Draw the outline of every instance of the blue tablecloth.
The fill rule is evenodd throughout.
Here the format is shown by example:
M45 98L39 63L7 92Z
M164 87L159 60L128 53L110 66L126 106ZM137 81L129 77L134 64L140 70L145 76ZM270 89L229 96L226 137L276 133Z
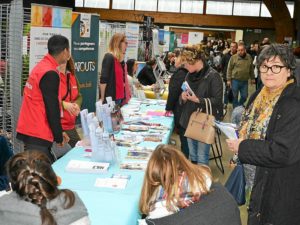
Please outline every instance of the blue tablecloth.
M144 171L124 170L119 170L119 164L111 165L107 173L99 174L85 174L66 172L65 170L66 166L71 159L83 160L90 161L91 159L83 156L86 154L84 147L76 147L69 152L53 164L54 171L62 178L61 188L67 188L77 192L87 207L91 221L93 225L133 225L137 224L137 220L140 216L138 209L138 203L144 176ZM95 187L94 185L97 178L106 178L111 177L112 174L127 174L131 176L125 189L116 189ZM169 117L153 117L149 122L160 123L171 128L163 138L162 143L168 143L173 127L173 118ZM164 110L165 106L161 105L145 104L141 104L141 111L154 110ZM161 143L155 142L144 142L139 145L141 146L154 147ZM119 149L121 161L122 161L128 150L124 147L120 147Z

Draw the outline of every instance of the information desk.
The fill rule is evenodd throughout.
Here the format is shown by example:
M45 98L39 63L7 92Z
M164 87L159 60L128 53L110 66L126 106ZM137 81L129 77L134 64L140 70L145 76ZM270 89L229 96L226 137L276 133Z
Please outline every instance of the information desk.
M83 156L87 153L83 147L76 147L69 152L53 164L54 171L63 179L60 188L67 188L77 192L87 207L91 221L93 225L135 225L140 217L138 209L138 203L144 175L144 171L124 170L119 169L119 164L111 165L107 173L99 174L73 173L64 171L69 161L73 159L90 161L91 159ZM125 189L100 188L94 186L96 178L107 178L112 176L112 174L127 174L131 176ZM149 122L160 123L171 128L163 138L162 143L168 143L173 127L173 118L169 117L153 117ZM164 111L164 106L150 104L141 104L141 111L150 111L159 109ZM121 160L122 161L127 153L127 148L118 146ZM161 143L155 142L144 142L139 145L141 146L154 147Z

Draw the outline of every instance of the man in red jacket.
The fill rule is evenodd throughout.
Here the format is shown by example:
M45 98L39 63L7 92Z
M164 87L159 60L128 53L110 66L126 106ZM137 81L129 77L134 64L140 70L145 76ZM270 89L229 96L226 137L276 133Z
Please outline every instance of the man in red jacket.
M54 141L58 143L62 146L68 142L69 138L62 130L60 119L61 106L59 92L59 76L57 67L61 64L66 63L70 57L70 48L68 39L61 35L53 35L48 41L48 53L44 57L32 70L24 88L23 100L17 126L17 138L25 143L25 150L38 150L46 153L52 161L53 157L51 153L51 146Z

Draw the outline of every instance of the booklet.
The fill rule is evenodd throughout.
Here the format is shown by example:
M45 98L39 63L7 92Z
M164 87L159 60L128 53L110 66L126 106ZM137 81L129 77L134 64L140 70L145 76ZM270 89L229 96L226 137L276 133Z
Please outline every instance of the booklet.
M238 133L236 125L232 123L226 123L218 121L215 121L215 125L222 131L220 132L223 132L228 139L238 139Z
M150 158L151 154L151 152L144 151L132 150L128 150L127 154L125 158L128 159L143 160L148 160Z
M146 170L147 166L147 162L143 163L127 162L122 163L120 165L120 169L136 170Z
M188 94L192 96L193 95L195 95L193 91L190 87L187 81L184 81L182 84L181 89L184 91L190 93Z
M109 163L99 162L86 161L74 160L70 160L66 167L66 171L70 172L89 173L100 173L107 172L109 167Z
M112 188L117 189L125 189L128 181L128 179L112 177L113 178L97 178L95 182L95 186L98 187Z

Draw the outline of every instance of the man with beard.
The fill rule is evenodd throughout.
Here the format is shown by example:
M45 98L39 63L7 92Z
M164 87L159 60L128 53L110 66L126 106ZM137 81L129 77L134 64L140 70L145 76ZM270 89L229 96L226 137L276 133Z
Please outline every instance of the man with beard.
M234 55L230 58L227 70L227 86L231 86L233 94L233 108L242 105L246 102L248 95L248 80L251 79L251 83L253 84L255 83L254 76L254 70L252 62L252 58L246 51L245 45L243 43L239 43L238 46L237 54ZM239 97L239 92L240 94L240 100Z

